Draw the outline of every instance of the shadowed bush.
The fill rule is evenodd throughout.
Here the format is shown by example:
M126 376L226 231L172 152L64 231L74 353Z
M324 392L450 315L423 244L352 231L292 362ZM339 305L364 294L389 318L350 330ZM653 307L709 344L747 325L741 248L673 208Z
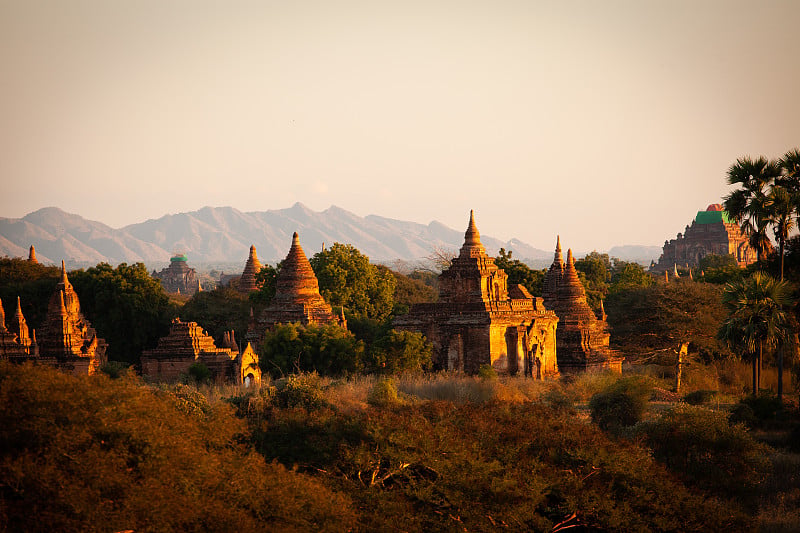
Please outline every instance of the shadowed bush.
M652 385L646 380L640 377L627 377L618 379L601 392L591 397L589 404L592 421L602 429L614 432L624 427L632 426L640 421L647 407L652 390Z
M179 386L173 391L155 392L132 377L112 380L104 375L77 378L46 367L0 363L0 477L0 529L15 531L270 531L343 531L352 527L355 519L348 499L303 475L292 472L278 464L269 464L242 442L247 427L231 414L231 408L223 403L205 404Z
M659 419L639 423L631 430L634 436L643 437L645 442L653 451L654 457L673 471L681 475L689 482L707 491L748 502L752 504L756 493L755 488L764 480L769 469L768 448L758 442L740 425L731 426L723 413L686 405L680 405L663 414Z

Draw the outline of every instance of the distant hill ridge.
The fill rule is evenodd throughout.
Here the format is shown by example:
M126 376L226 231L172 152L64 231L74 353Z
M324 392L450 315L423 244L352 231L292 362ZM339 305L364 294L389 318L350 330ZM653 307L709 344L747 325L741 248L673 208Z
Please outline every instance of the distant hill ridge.
M29 245L35 245L39 261L57 264L62 258L72 265L92 265L103 261L111 264L141 262L151 265L166 263L174 251L179 250L187 253L190 263L245 263L251 243L255 245L260 259L265 262L276 262L284 257L291 242L292 233L298 230L303 246L309 255L334 242L351 244L376 262L388 262L396 260L415 261L430 255L434 248L458 250L463 240L463 231L454 230L434 220L428 225L371 215L362 217L335 206L317 213L299 202L286 209L245 213L231 207L205 207L196 211L169 215L116 229L99 222L88 220L55 207L42 208L19 219L0 218L0 255L27 257ZM551 254L515 239L506 242L484 235L482 239L488 250L496 252L502 247L513 250L516 257L534 260L546 260Z

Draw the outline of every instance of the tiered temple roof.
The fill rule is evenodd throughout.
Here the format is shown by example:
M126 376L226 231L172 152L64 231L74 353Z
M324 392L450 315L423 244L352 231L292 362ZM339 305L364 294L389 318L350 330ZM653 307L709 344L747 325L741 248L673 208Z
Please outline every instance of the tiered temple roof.
M201 289L200 282L195 269L188 266L186 254L181 253L176 253L170 260L170 265L159 272L153 271L152 276L160 281L167 292L191 295Z
M276 292L270 304L252 324L248 339L262 336L265 331L278 323L323 324L334 323L346 328L343 314L336 315L320 293L318 281L308 260L299 242L299 236L295 231L289 252L282 264L276 279Z
M78 373L94 373L106 359L106 344L104 340L97 337L96 332L82 314L78 297L69 280L62 260L62 275L55 292L49 301L47 315L41 331L39 349L41 356L55 358L60 366Z
M35 330L30 338L28 332L28 327L21 310L20 300L18 296L17 301L17 309L14 317L12 320L10 329L6 327L6 322L5 313L0 300L0 357L7 358L14 360L21 360L30 358L38 355L38 347L35 338Z
M621 358L609 348L610 335L604 312L599 320L587 302L585 291L575 267L571 249L568 251L566 263L564 262L559 237L557 241L554 260L543 281L543 296L546 307L554 310L559 319L557 334L558 367L562 371L586 370L592 368L608 368L621 371Z
M701 259L708 255L733 255L740 267L746 266L756 261L757 255L749 244L747 235L742 231L739 225L734 222L720 204L712 204L702 211L698 211L691 225L686 225L684 233L678 233L676 238L665 241L662 252L657 264L651 265L650 270L654 272L666 272L672 270L678 265L690 267L697 267Z
M249 256L242 274L240 278L238 290L242 293L247 294L258 289L258 286L256 282L256 274L261 270L262 266L258 259L255 246L251 244Z
M397 317L394 322L395 328L422 332L434 346L434 367L476 373L482 365L492 365L497 371L539 376L558 374L556 360L556 314L545 308L541 298L533 298L524 287L517 285L508 286L506 273L495 265L493 258L487 255L471 211L463 245L448 269L439 276L439 301L435 303L415 304L407 315Z
M176 379L187 373L193 364L201 361L211 372L217 382L230 381L240 385L249 374L251 380L260 381L261 372L258 368L258 360L248 343L241 355L237 349L230 347L217 347L213 339L195 322L183 322L177 318L172 321L169 335L159 339L157 347L151 350L142 351L141 362L143 375L168 379ZM231 334L226 332L225 341L229 344L235 342Z

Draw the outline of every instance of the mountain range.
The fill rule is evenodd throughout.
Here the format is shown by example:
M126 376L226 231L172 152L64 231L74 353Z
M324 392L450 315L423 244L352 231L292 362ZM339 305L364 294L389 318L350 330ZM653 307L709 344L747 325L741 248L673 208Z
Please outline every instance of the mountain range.
M0 218L0 256L27 256L29 245L34 244L40 262L58 264L63 258L70 267L91 266L103 261L111 264L143 262L150 267L166 264L175 252L187 253L190 265L244 265L251 244L255 245L260 261L272 263L282 260L289 248L293 232L297 231L308 256L335 242L351 244L374 261L387 263L398 260L413 262L431 256L433 249L457 251L463 243L464 233L434 221L426 225L372 215L361 217L335 206L316 212L297 202L291 208L245 213L231 207L205 207L196 211L169 215L116 229L52 207L43 208L18 219ZM538 267L548 264L553 252L535 248L517 239L506 241L483 235L481 239L490 255L502 248L514 251L514 256ZM647 261L661 252L659 247L618 247L621 259Z

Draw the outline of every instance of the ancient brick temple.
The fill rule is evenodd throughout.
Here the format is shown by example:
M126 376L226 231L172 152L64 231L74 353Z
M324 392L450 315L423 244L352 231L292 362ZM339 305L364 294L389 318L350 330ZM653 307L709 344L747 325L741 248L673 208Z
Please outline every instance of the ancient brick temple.
M18 296L16 312L14 316L11 320L8 329L6 325L6 319L4 310L0 300L0 357L17 361L38 357L38 346L35 336L35 330L29 336L29 330L21 309L21 304Z
M262 266L258 259L255 246L251 244L249 256L242 274L240 278L238 289L241 293L246 294L255 291L259 288L256 281L256 274L261 270Z
M188 260L185 254L178 253L170 258L170 265L159 272L153 271L152 276L160 281L166 291L170 293L187 294L191 295L200 290L200 282L195 269L188 266L187 262Z
M746 266L756 261L756 252L750 247L747 237L738 225L731 220L720 204L710 204L705 211L699 211L690 226L686 226L684 234L678 233L676 238L665 242L662 253L657 264L650 266L651 271L660 273L673 270L676 265L693 267L698 266L701 259L708 255L733 255L741 267Z
M59 368L78 374L94 374L106 360L107 345L104 339L99 338L89 322L82 314L78 297L69 281L63 262L61 278L49 302L45 322L41 327L38 348L41 359L53 359Z
M276 280L276 293L269 305L256 319L252 320L249 329L247 339L255 342L262 337L264 332L279 323L295 323L316 325L334 323L346 328L346 323L343 313L335 314L320 293L318 281L308 260L299 242L299 236L295 231L289 252L283 262Z
M435 368L460 371L474 375L482 365L490 365L500 372L514 374L520 373L540 378L559 373L556 355L556 330L559 320L554 312L545 308L542 298L533 298L523 286L515 285L508 286L506 273L494 264L494 259L487 255L471 212L464 243L458 256L452 260L450 267L439 275L439 300L435 303L414 304L408 314L394 319L394 328L423 333L432 344L434 349L433 360Z
M217 347L213 339L195 322L183 322L176 318L172 322L169 334L159 340L156 349L142 351L141 357L142 375L167 380L174 380L187 373L193 364L202 363L211 371L212 377L216 383L230 382L247 385L260 383L261 373L258 362L258 357L248 342L241 354L237 348L231 331L225 334L224 347Z
M604 311L599 319L587 303L585 291L576 271L571 250L568 250L567 261L564 262L559 237L553 262L543 281L543 296L545 305L554 311L559 319L556 336L557 340L558 366L562 372L569 372L599 369L609 369L620 372L622 358L609 347L610 335Z

